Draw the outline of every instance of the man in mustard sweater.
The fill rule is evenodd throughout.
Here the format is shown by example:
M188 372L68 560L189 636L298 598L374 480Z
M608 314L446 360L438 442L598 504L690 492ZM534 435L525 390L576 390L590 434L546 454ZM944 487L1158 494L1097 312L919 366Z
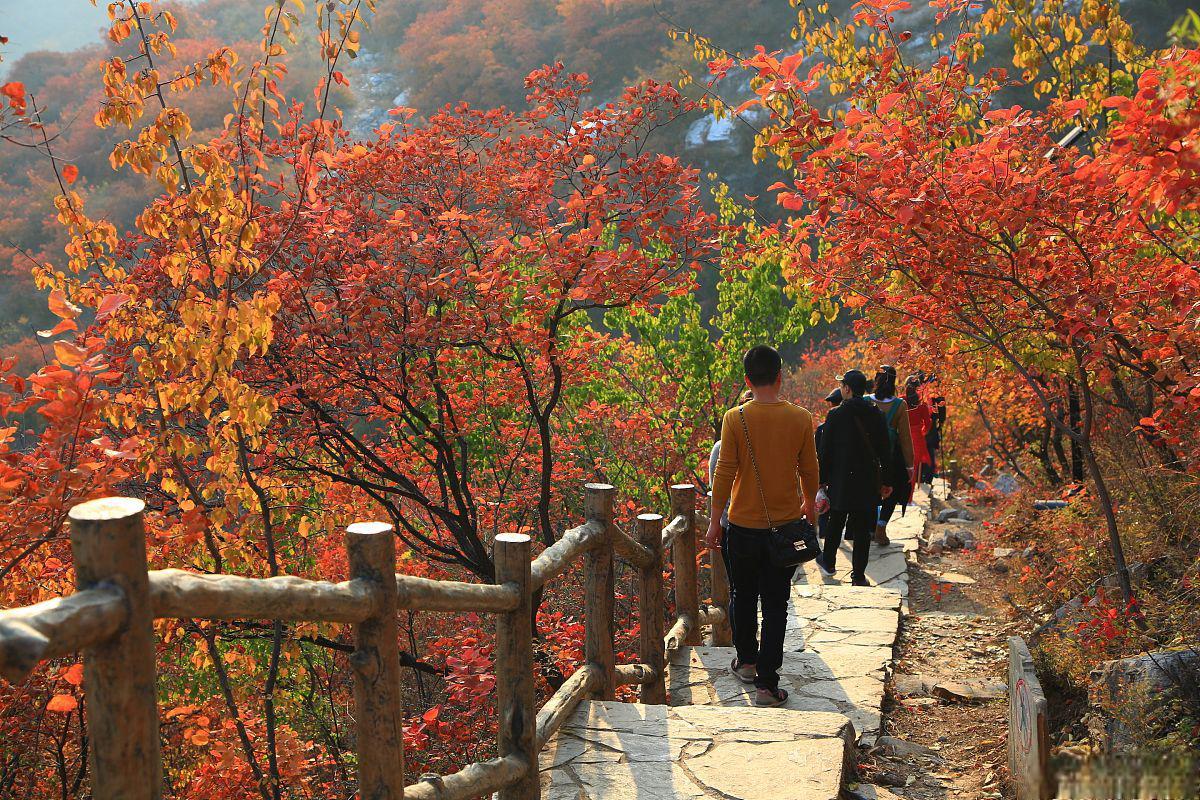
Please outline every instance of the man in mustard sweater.
M737 654L730 668L738 679L756 686L754 705L762 707L780 706L787 700L787 692L778 687L791 581L795 568L783 569L770 565L765 538L771 524L777 526L804 518L816 523L819 479L812 418L807 410L780 399L783 360L774 348L761 344L750 349L743 358L746 380L754 396L752 401L727 412L723 418L720 454L713 477L711 522L705 540L710 548L723 548L731 585L730 615ZM728 530L723 535L719 512L728 503ZM758 634L758 604L762 607L761 643Z

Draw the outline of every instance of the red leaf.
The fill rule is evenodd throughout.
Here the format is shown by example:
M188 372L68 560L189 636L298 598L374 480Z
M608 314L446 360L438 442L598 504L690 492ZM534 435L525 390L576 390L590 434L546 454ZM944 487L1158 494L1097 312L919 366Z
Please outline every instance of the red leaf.
M106 295L97 309L97 314L96 318L98 322L102 321L131 299L130 295L122 294Z
M78 177L78 168L72 164L68 164L63 167L62 172L63 178L67 184L73 184Z

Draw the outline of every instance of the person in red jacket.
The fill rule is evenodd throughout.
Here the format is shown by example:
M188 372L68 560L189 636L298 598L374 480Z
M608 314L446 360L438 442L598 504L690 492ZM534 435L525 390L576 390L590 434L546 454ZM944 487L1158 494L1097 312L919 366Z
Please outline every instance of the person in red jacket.
M905 398L908 409L910 434L913 444L913 464L917 476L924 476L933 462L927 445L927 435L933 426L932 414L928 404L921 399L919 390L921 381L917 375L911 375L906 379L905 390Z

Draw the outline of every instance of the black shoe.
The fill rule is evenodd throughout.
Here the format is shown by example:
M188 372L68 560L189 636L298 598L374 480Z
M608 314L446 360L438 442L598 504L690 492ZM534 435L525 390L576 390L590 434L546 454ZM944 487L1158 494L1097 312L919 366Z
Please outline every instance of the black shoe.
M865 577L861 578L856 577L852 579L852 585L855 586L870 587L871 585L869 581Z
M825 577L831 578L835 576L835 571L829 568L826 563L822 554L814 559L815 564L817 565L822 575Z

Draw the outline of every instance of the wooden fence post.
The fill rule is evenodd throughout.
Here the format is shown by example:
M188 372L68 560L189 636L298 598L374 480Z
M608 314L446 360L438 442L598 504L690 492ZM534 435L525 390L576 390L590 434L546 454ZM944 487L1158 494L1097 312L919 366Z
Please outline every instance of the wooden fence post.
M670 487L671 517L684 516L688 521L687 527L675 540L672 546L672 555L675 579L674 595L677 615L690 617L692 624L684 645L701 645L699 613L699 598L696 561L697 551L696 535L695 488L694 484L677 484Z
M732 646L732 630L729 613L730 595L729 581L722 550L717 548L708 548L708 556L710 569L711 601L714 607L724 612L724 619L713 623L711 627L711 645L716 646ZM720 512L710 508L710 512L718 517Z
M498 800L537 800L540 796L540 779L536 738L536 718L531 619L532 611L530 537L524 534L509 533L498 535L494 542L493 555L497 584L515 585L521 601L515 610L497 615L495 665L498 717L498 757L517 755L528 763L528 771L519 781L497 792Z
M360 800L401 800L404 791L403 712L399 654L395 538L391 524L376 521L351 524L346 530L345 542L352 579L367 579L375 585L376 606L371 616L353 626L355 650L350 657L354 687L359 794Z
M96 800L158 800L162 793L162 772L156 692L156 675L153 612L150 601L143 519L144 502L133 498L109 497L74 506L69 513L71 542L76 574L76 587L81 590L106 582L118 585L124 592L129 611L126 626L111 639L83 651L92 793Z
M645 704L666 704L665 676L663 580L662 576L663 546L662 539L663 517L656 514L643 514L638 517L638 541L654 554L649 564L639 569L639 609L640 623L639 660L654 670L655 676L650 682L642 685L640 691L640 701Z
M600 522L604 528L604 535L599 545L588 551L585 558L585 659L600 669L601 679L595 695L602 700L614 700L616 687L613 620L614 608L614 565L611 532L614 486L589 482L585 487L585 513L588 520Z

